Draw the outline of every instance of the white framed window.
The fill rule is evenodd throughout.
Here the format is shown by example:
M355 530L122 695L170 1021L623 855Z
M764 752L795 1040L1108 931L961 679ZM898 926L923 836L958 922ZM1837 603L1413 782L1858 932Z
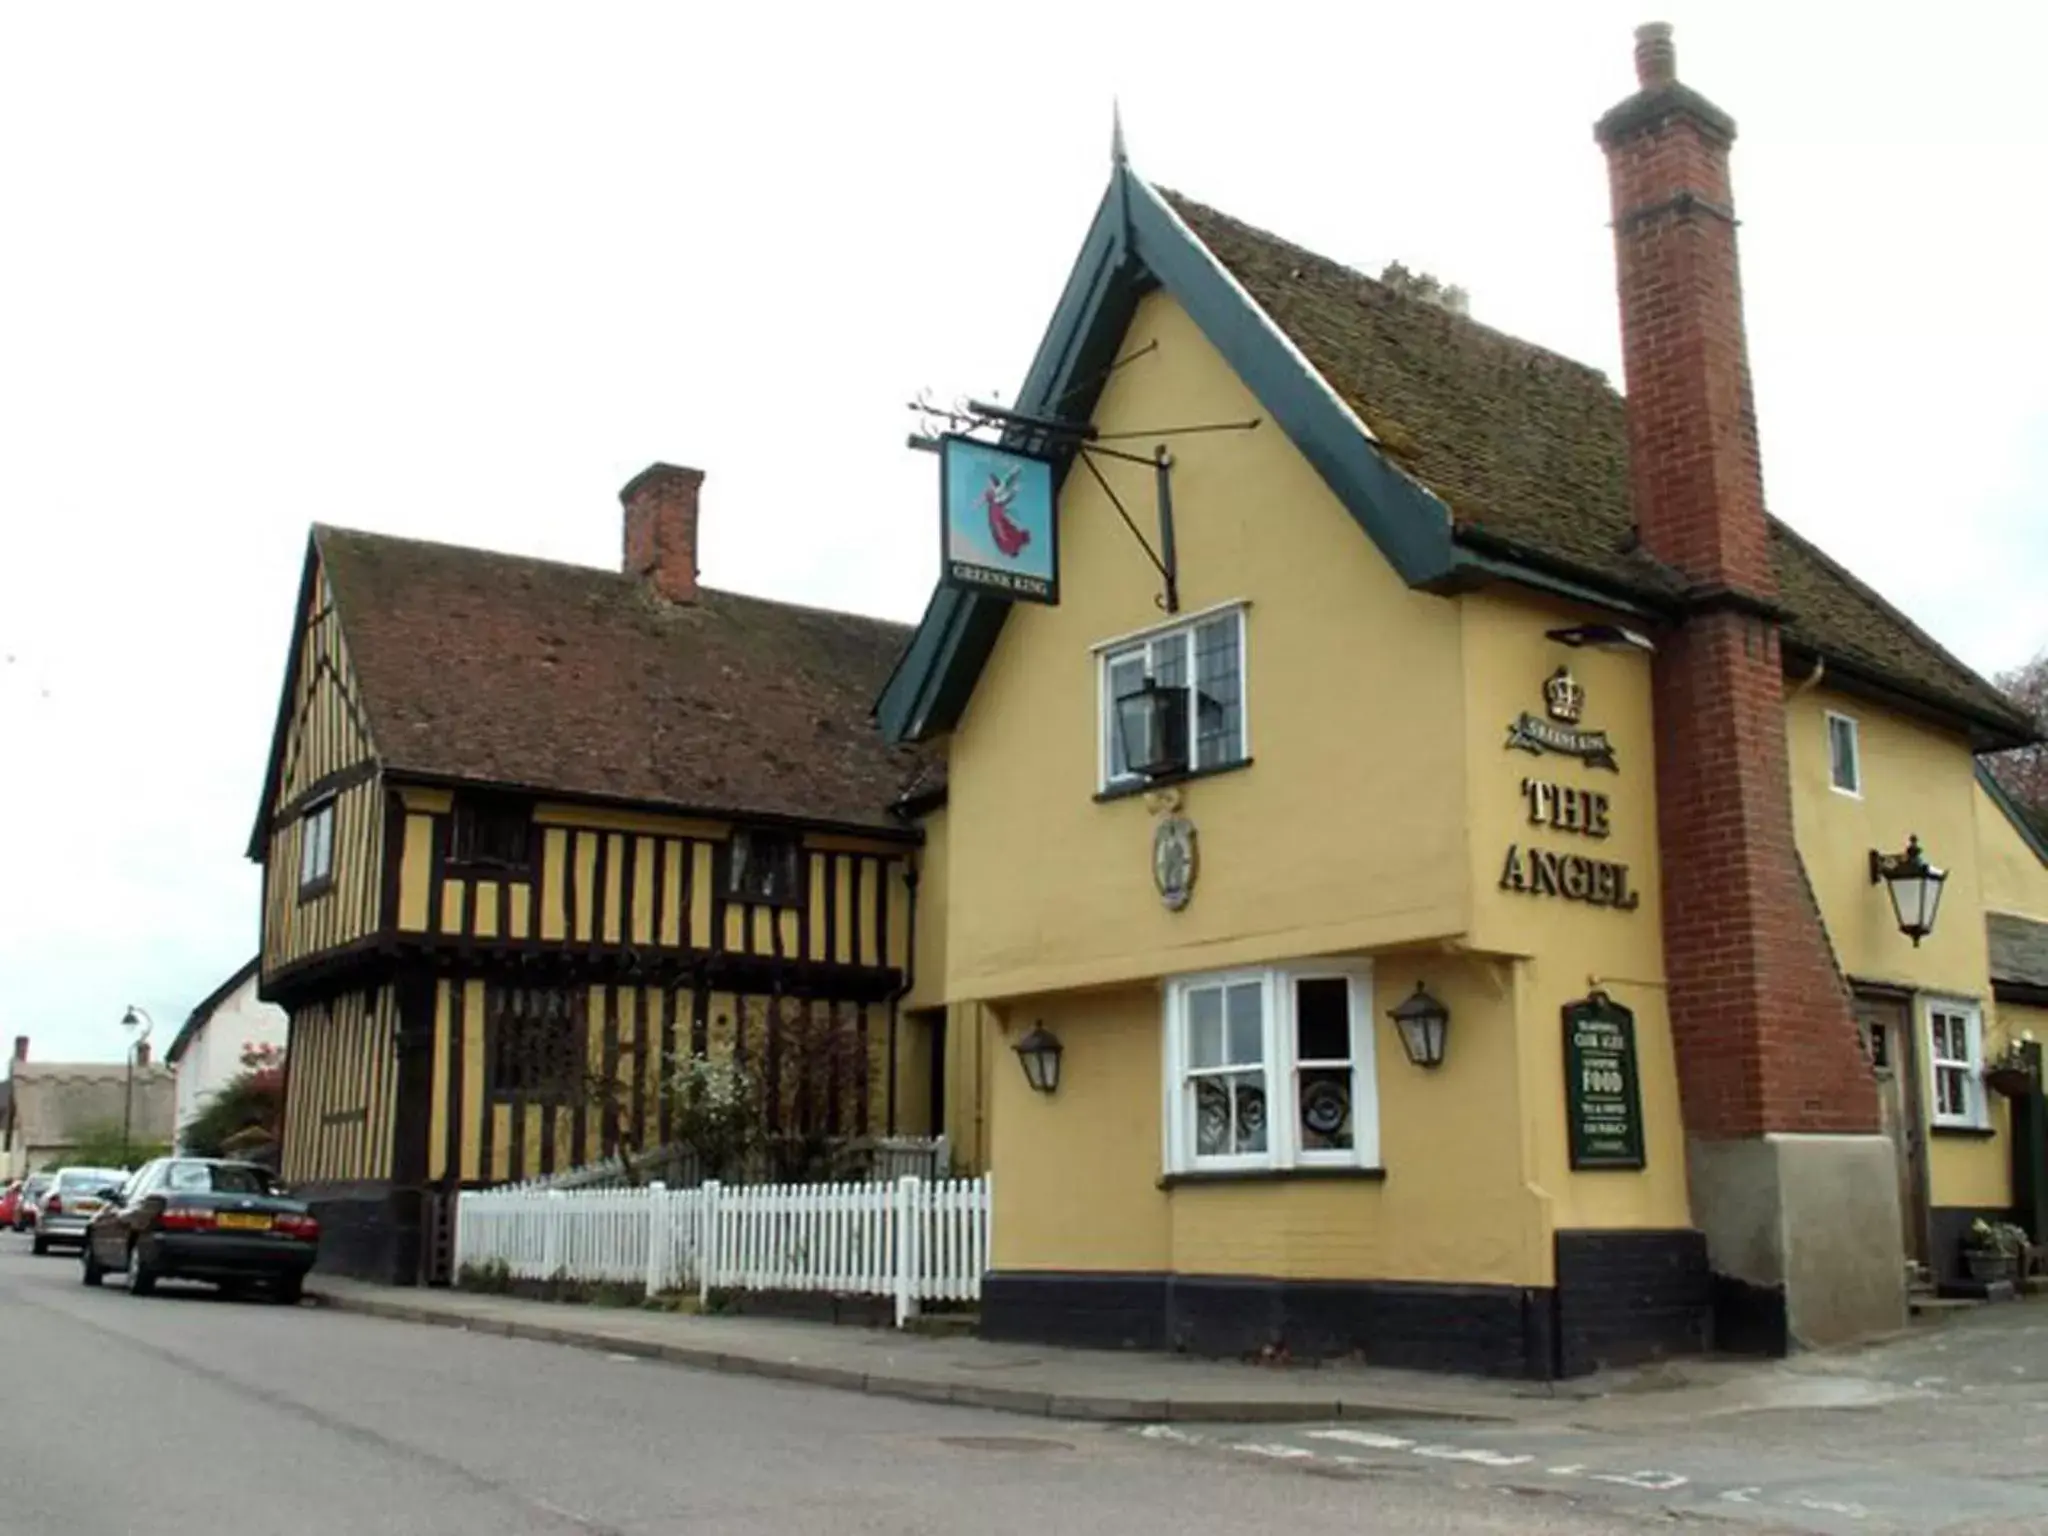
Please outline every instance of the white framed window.
M1245 607L1241 603L1203 612L1181 622L1098 645L1099 786L1104 789L1136 784L1142 779L1128 768L1118 718L1118 700L1141 690L1148 680L1160 687L1181 690L1185 697L1185 729L1180 738L1189 772L1225 767L1249 758L1245 702Z
M1933 1096L1932 1124L1961 1128L1985 1128L1989 1122L1983 1077L1983 1028L1981 1008L1974 1002L1932 999L1926 1003Z
M1311 1167L1378 1167L1379 1149L1370 967L1356 961L1252 969L1182 977L1168 981L1165 994L1166 1169L1178 1173Z
M306 810L301 818L300 831L300 888L303 893L316 886L323 886L331 880L333 867L333 845L336 803L331 797Z
M1830 785L1836 792L1855 797L1861 796L1860 740L1858 722L1852 717L1830 711L1825 714L1829 757Z

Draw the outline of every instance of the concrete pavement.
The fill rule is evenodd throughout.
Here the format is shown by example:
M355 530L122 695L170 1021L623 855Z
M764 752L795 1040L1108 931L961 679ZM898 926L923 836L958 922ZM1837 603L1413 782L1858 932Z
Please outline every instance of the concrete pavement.
M962 1404L1065 1419L1133 1422L1297 1420L1386 1417L1488 1420L1542 1417L1563 1412L1578 1394L1528 1382L1488 1381L1360 1366L1270 1368L1157 1354L1029 1346L790 1320L558 1304L450 1290L389 1288L315 1275L308 1292L321 1305L383 1317L646 1356L675 1364L730 1373L781 1378L873 1395Z
M1634 1510L1609 1509L1584 1489L1522 1492L1399 1468L1357 1479L1293 1477L1254 1457L1192 1453L1121 1428L1005 1415L969 1407L878 1398L729 1374L664 1369L641 1357L398 1324L340 1311L224 1301L203 1290L170 1286L149 1300L80 1286L74 1258L29 1258L24 1239L0 1236L0 1311L7 1342L0 1410L0 1529L7 1536L220 1536L671 1536L842 1536L971 1533L975 1536L1178 1536L1238 1530L1287 1530L1291 1536L1433 1536L1461 1532L1556 1536L1631 1536L1650 1527Z

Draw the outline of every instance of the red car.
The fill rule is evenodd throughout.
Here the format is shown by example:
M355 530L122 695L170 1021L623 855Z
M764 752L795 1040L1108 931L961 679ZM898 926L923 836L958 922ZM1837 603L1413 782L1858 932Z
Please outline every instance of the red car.
M17 1179L9 1182L0 1194L0 1230L11 1228L15 1222L21 1199L23 1181Z

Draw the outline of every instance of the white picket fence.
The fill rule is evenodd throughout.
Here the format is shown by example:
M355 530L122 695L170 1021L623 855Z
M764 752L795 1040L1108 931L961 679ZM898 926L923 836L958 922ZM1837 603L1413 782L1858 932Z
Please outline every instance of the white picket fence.
M694 1188L504 1189L463 1192L457 1199L455 1269L502 1264L513 1280L641 1284L649 1296L694 1287L702 1298L714 1290L796 1291L892 1297L899 1328L926 1301L977 1301L989 1259L991 1186L987 1177L927 1181L910 1175L889 1183L735 1186L711 1182Z

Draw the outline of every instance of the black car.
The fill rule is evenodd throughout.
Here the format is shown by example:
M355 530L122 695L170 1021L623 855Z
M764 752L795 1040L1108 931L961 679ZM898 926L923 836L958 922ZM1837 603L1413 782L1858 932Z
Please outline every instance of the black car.
M281 1303L296 1303L317 1256L320 1226L305 1202L287 1196L267 1169L251 1164L190 1156L153 1160L131 1177L123 1189L103 1191L106 1203L87 1228L82 1258L83 1283L97 1287L107 1273L124 1273L131 1294L148 1295L160 1279L189 1279L215 1283L227 1289L260 1286Z

